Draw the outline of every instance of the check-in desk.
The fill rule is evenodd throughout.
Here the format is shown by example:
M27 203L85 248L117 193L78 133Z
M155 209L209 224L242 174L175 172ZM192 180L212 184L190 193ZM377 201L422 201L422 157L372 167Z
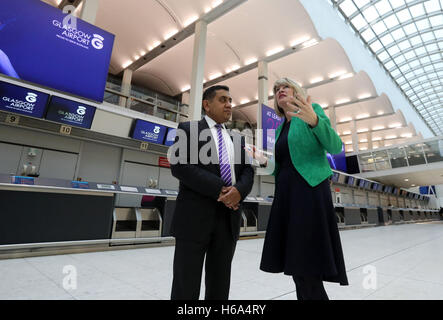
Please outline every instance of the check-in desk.
M404 213L404 221L409 222L407 221L411 221L415 220L413 218L413 210L412 210L408 208L407 208L403 211Z
M398 208L391 208L387 209L389 217L391 215L392 223L397 223L402 222L402 218L400 213L400 209Z
M379 225L388 225L392 221L389 216L388 213L387 209L382 207L377 207L377 211L378 215Z
M84 189L84 184L73 184L69 181L39 178L29 179L30 185L24 178L22 184L17 184L18 177L14 178L8 175L0 175L0 212L1 216L0 231L0 246L9 245L44 243L77 241L109 239L111 230L114 202L114 193L104 190L98 190L94 184L89 184L88 189Z

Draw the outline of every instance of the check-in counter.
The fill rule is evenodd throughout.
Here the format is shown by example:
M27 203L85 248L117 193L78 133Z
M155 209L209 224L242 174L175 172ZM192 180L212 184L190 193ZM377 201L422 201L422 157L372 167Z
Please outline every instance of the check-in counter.
M392 223L398 223L402 221L400 213L400 209L396 208L390 208L392 209L388 209L388 215L390 215L392 219Z
M240 234L240 236L242 232L248 232L246 233L254 232L258 231L258 203L256 202L244 202L242 205L242 218Z
M137 216L135 208L115 208L113 212L113 224L111 236L112 239L132 239L136 238L137 226Z
M336 219L338 227L341 227L345 225L344 207L340 205L336 204L334 204L335 213L336 215Z
M377 207L377 211L378 215L379 225L386 225L390 223L391 221L389 217L388 213L386 209L382 207Z
M413 215L413 219L414 221L418 221L422 220L421 216L421 212L419 210L413 209L415 210L412 210Z
M410 209L405 209L404 212L404 221L411 221L415 220L413 218L413 211Z
M368 224L378 225L379 223L378 217L377 208L368 208L366 209L367 213L367 220Z
M73 186L70 181L53 180L49 186L49 181L41 178L31 179L32 185L13 183L10 175L0 175L0 212L2 221L0 225L0 245L34 244L39 243L64 242L110 239L113 220L114 200L114 193L105 191L86 189L79 185Z
M362 223L362 219L360 209L360 207L350 207L344 206L344 215L345 225L359 225Z
M262 202L258 204L258 225L257 227L258 231L266 231L270 215L272 204L273 203L266 203Z

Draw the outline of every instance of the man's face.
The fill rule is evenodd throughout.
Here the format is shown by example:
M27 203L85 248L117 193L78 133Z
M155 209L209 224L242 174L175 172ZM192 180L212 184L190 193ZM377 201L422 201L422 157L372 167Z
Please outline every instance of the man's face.
M217 90L215 97L211 100L203 100L203 104L206 114L216 122L219 123L223 123L228 122L232 114L232 99L229 91L223 90Z

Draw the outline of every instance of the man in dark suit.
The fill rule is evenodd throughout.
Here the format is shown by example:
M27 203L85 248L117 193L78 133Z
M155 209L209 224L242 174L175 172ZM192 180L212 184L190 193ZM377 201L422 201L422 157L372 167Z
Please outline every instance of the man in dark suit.
M175 143L169 152L180 158L178 163L171 162L171 172L180 182L174 215L172 222L172 235L176 238L171 299L175 300L190 299L199 299L203 264L205 257L205 300L227 300L229 295L232 260L239 235L241 218L240 205L252 189L254 172L244 150L245 139L238 134L230 134L223 124L230 119L232 112L231 97L227 86L213 86L204 91L202 104L206 114L203 120L179 123Z

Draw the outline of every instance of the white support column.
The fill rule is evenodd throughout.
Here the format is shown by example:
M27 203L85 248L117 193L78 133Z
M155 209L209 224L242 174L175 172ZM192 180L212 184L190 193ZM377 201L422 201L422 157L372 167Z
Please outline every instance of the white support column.
M84 0L79 4L82 6L80 16L81 19L89 23L94 25L95 23L96 18L99 5L98 0Z
M367 136L368 138L368 150L372 150L373 148L372 136L372 132L370 131Z
M262 121L262 104L268 105L268 63L264 61L258 61L258 97L257 120L257 128L256 145L259 149L263 149L263 139L262 128L263 130Z
M202 113L202 104L203 84L203 80L205 60L206 49L207 33L207 22L201 20L196 23L195 30L194 51L193 56L192 71L191 86L189 104L189 120L200 120Z
M332 105L328 107L329 113L329 117L331 124L332 128L336 131L337 131L337 125L336 118L335 105Z
M352 140L353 150L354 152L358 152L358 137L356 123L355 119L350 123L352 123L351 128L352 126Z
M131 87L131 83L132 79L133 71L129 69L125 69L123 75L122 85L121 88L121 92L126 95L130 95ZM119 101L119 105L126 108L126 107L130 107L128 105L128 99L124 97L120 97Z

